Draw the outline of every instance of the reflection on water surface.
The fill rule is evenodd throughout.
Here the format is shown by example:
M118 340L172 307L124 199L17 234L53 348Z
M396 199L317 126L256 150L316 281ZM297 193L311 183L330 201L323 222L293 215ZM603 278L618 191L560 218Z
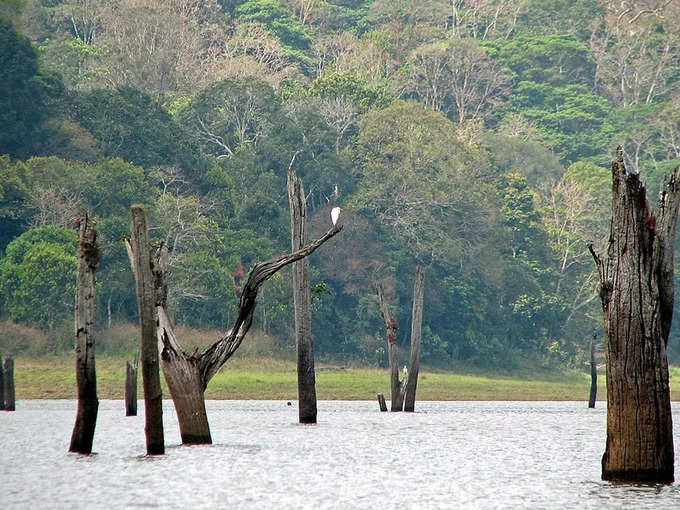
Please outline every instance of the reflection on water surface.
M143 403L138 417L126 418L123 401L101 401L93 455L85 457L67 453L75 412L75 401L20 401L16 413L0 413L0 509L29 508L226 508L233 509L314 508L376 508L383 509L440 508L680 508L680 484L658 487L616 485L600 482L600 460L605 442L605 405L590 411L583 402L420 402L415 414L379 413L377 402L319 402L319 425L297 425L297 407L288 407L285 401L212 401L207 404L214 446L182 447L171 401L165 403L166 456L145 458ZM680 423L676 412L673 422Z

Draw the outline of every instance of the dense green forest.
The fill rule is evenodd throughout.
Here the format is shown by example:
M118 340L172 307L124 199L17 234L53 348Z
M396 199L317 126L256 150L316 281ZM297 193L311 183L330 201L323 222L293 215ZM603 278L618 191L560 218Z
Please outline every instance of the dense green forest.
M85 207L97 216L102 245L97 302L101 328L136 320L135 287L122 240L129 230L129 206L140 201L150 210L152 235L170 249L171 309L177 323L203 328L229 328L243 279L254 262L290 249L286 170L294 166L309 192L312 236L329 228L329 208L341 205L345 230L311 258L316 352L323 358L382 365L387 359L374 284L383 281L399 318L401 343L408 341L413 270L417 263L426 267L423 362L438 365L578 364L602 322L593 263L585 245L590 240L602 249L608 233L610 163L618 143L624 146L627 165L643 173L653 199L663 174L678 164L680 145L680 1L645 0L0 0L0 308L3 319L54 332L72 323L77 243L72 219ZM292 348L292 303L289 273L283 272L264 285L254 326ZM680 348L678 319L671 335L671 357Z

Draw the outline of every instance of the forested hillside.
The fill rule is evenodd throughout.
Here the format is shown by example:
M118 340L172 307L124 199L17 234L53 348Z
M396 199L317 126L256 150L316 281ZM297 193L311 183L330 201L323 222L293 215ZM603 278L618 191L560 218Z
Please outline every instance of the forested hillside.
M641 172L654 196L662 175L680 162L680 0L0 0L0 308L3 319L54 331L72 319L76 264L76 237L72 219L85 207L97 217L102 240L98 293L99 326L136 320L135 287L122 239L129 231L129 206L140 201L150 210L153 237L166 243L171 256L170 306L177 323L204 328L229 328L243 279L254 262L290 249L286 170L295 168L309 191L312 236L328 229L330 207L342 206L345 229L312 258L315 351L323 357L377 364L386 362L384 334L374 287L381 280L397 308L401 342L407 342L414 265L426 266L423 362L445 366L454 363L500 366L526 359L542 363L577 363L602 323L593 262L585 246L589 240L602 247L609 228L610 166L617 144L624 144L626 165ZM254 326L292 347L292 298L288 271L263 286ZM671 360L678 344L678 319L671 334Z

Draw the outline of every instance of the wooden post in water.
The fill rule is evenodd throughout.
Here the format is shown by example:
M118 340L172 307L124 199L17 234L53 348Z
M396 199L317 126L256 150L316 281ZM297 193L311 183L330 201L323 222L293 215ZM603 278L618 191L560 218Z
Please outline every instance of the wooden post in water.
M424 269L421 265L415 268L412 313L412 321L411 342L410 359L408 373L408 378L405 384L404 412L414 412L417 385L419 369L420 349L421 344L424 289Z
M99 259L99 253L96 240L96 231L92 220L85 213L79 220L79 234L78 273L76 291L75 334L76 374L78 401L77 415L72 433L69 451L74 453L91 454L92 446L98 411L98 401L96 384L94 323L95 315L95 274Z
M311 324L311 297L309 277L309 259L305 258L292 263L292 272L297 360L299 407L299 422L313 424L317 422L317 402L316 397L313 340ZM290 208L292 251L297 251L306 245L306 201L303 184L294 171L289 171L287 185Z
M381 393L377 395L378 403L379 401L380 411L382 412L386 412L388 411L384 395Z
M3 371L2 362L2 358L0 355L0 410L4 410L5 406L4 396L4 392Z
M595 357L595 343L596 335L593 335L590 346L590 363L591 383L589 401L588 408L595 408L595 406L597 395L597 365Z
M14 374L14 362L12 358L6 358L4 362L3 387L4 399L4 411L15 411L15 397Z
M137 391L138 369L138 357L135 356L134 362L126 361L126 373L125 392L126 416L137 416Z
M141 359L145 406L145 415L146 423L145 427L147 455L164 455L164 435L162 413L162 391L160 383L159 366L159 359L156 328L157 318L154 289L154 279L152 274L150 252L144 207L138 204L131 206L131 236L128 246L131 256L136 283L138 306L141 330Z

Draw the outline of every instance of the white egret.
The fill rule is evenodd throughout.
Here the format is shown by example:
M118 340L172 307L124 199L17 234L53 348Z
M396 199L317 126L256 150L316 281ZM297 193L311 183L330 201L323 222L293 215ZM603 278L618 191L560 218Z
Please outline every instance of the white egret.
M335 226L339 218L341 210L341 208L336 206L332 208L330 213L333 226Z

